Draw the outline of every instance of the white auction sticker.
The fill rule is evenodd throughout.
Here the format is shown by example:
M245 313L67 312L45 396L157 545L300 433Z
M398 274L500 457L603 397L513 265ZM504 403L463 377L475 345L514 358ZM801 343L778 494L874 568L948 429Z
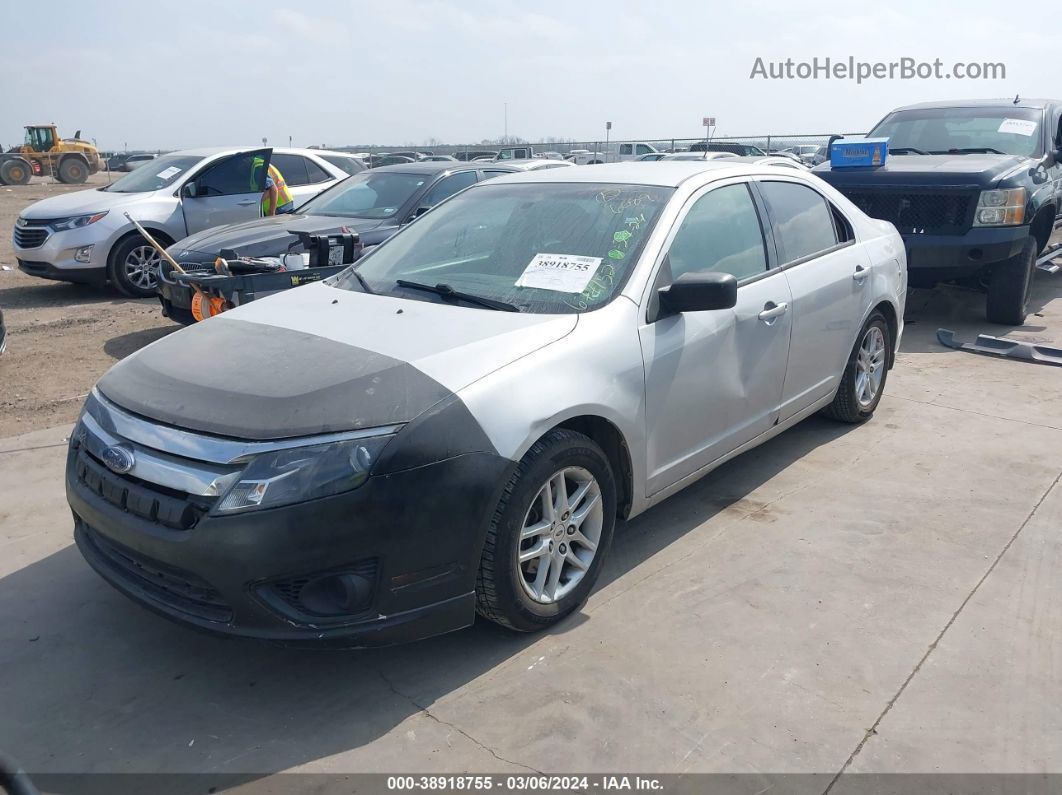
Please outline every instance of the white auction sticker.
M603 259L596 257L558 254L540 253L535 256L515 283L517 287L536 288L568 293L582 293L594 276Z
M158 173L156 177L163 179L168 179L173 176L181 172L183 170L180 168L171 166Z
M1007 118L1003 120L998 130L999 133L1006 133L1017 134L1025 136L1031 136L1035 133L1037 126L1037 122L1033 121Z

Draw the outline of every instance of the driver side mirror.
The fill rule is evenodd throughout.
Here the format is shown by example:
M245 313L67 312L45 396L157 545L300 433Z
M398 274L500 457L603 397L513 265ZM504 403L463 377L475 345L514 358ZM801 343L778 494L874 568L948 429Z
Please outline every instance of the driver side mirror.
M180 193L183 198L195 198L198 193L196 182L192 181L185 184L181 189Z
M737 301L737 279L731 274L715 272L690 272L682 275L671 284L658 290L659 301L662 307L672 313L677 313L726 309L734 307Z

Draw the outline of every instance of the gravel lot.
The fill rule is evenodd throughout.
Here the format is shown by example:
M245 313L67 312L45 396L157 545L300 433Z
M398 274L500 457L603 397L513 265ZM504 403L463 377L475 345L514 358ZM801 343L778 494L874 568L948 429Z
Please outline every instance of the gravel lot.
M178 327L161 315L157 301L127 299L112 289L52 282L18 272L10 234L19 212L33 202L60 193L82 190L87 186L68 186L37 177L25 186L0 186L0 264L11 270L0 270L0 304L9 333L8 349L0 361L0 438L75 420L85 394L105 370L118 360ZM89 186L107 185L108 175L102 172L90 177Z

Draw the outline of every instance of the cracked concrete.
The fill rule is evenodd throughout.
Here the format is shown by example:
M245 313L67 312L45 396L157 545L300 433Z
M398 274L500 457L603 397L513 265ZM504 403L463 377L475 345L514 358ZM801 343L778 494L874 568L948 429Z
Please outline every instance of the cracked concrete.
M1062 561L1062 383L1058 369L949 351L933 341L938 325L969 338L983 330L975 295L944 288L919 295L888 393L872 423L850 429L814 417L619 529L603 579L583 610L548 634L521 637L480 623L469 630L405 647L350 653L293 651L203 637L163 621L130 603L96 578L70 545L70 519L62 493L63 427L0 440L0 743L34 772L201 772L242 775L251 782L278 772L633 772L816 773L808 791L849 792L852 772L1062 772L1059 654L1062 616L1058 571ZM1062 279L1039 275L1030 324L1008 333L1062 341Z

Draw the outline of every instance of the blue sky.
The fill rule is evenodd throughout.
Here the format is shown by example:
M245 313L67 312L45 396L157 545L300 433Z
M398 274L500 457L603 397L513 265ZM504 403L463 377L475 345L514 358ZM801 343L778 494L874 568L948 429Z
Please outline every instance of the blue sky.
M37 7L11 2L4 13L6 29L20 34L6 37L0 91L0 143L8 146L20 139L25 122L55 121L65 136L79 128L103 148L176 148L239 143L316 144L472 142L502 134L504 102L509 106L509 132L534 141L549 135L587 141L603 135L604 121L613 121L613 140L702 135L701 116L717 117L717 134L811 133L863 131L894 106L922 100L986 96L1058 96L1058 36L997 2L933 3L922 1L803 3L760 0L756 3L451 0L332 0L304 3L183 0L178 3L52 1L43 26ZM891 80L863 83L829 80L770 82L748 78L756 58L809 60L813 57L890 61L906 56L921 60L1004 62L1006 80Z

